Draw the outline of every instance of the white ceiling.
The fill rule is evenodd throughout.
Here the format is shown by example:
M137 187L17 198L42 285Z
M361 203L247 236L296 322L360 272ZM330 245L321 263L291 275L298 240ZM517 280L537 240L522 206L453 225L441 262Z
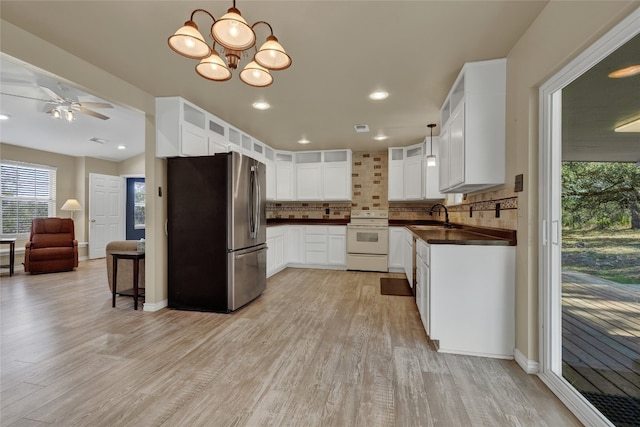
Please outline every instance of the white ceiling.
M358 151L383 149L420 142L428 133L427 123L439 123L439 108L464 62L504 57L546 5L546 1L265 1L238 1L237 6L249 23L264 19L273 26L275 34L294 60L291 68L274 73L274 84L266 88L249 88L238 79L236 72L229 82L217 83L200 78L193 70L197 62L177 55L167 47L166 39L188 19L194 9L203 7L219 18L233 2L151 1L1 1L1 18L52 43L155 96L182 96L273 147L286 150L348 148ZM103 151L95 156L107 158L115 154L86 140L95 136L119 142L129 134L115 116L122 106L115 105L110 120L104 121L86 116L71 124L52 120L41 112L41 117L65 130L88 126L84 135L71 148L77 155L90 144ZM595 105L582 112L581 117L592 117L595 111L606 123L621 120L613 109ZM626 161L633 152L640 161L637 133L623 147ZM373 102L366 96L375 89L383 89L390 93L388 100ZM211 21L201 15L195 19L206 39ZM255 111L250 105L257 100L267 100L273 107L266 111ZM17 139L7 140L9 125L2 123L2 142L21 144ZM369 124L371 133L355 134L353 124ZM597 155L613 161L612 150L590 150ZM12 108L17 101L3 96L0 108ZM48 146L58 145L53 140L57 132L44 132ZM372 139L380 131L390 138L382 143ZM262 25L256 31L259 43L267 36ZM121 132L109 137L106 128L119 127ZM303 136L312 143L304 146L296 143ZM8 92L3 66L2 92ZM27 129L35 128L32 116ZM132 113L123 107L122 117ZM71 141L68 133L60 140ZM110 94L94 94L109 99ZM589 135L580 135L582 142ZM42 135L30 139L43 139Z

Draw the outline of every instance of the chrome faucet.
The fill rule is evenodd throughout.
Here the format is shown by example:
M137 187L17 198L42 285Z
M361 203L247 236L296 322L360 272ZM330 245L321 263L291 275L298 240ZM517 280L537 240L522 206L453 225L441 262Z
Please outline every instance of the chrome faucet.
M444 227L446 228L450 228L454 227L450 224L449 219L448 210L446 206L440 203L437 203L432 206L430 210L430 215L433 216L433 212L435 208L441 207L444 209L445 213L445 220Z

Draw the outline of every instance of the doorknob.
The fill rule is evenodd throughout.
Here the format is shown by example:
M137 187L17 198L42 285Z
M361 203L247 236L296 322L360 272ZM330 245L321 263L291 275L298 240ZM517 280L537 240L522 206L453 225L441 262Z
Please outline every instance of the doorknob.
M91 220L89 221L93 223L97 221L95 219L91 219Z

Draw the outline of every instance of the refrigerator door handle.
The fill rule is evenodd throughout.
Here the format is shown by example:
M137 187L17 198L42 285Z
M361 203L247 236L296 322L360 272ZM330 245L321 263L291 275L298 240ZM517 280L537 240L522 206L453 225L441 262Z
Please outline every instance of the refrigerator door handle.
M257 176L256 165L251 166L250 173L250 182L249 207L249 216L250 238L255 239L258 234L258 226L257 221L258 215L258 206L256 206L256 202L259 191Z
M259 177L258 172L258 166L255 166L255 182L257 191L256 192L256 208L254 213L255 215L255 219L256 229L254 238L257 238L259 234L261 223L260 225L261 214L260 216L261 208L261 190Z

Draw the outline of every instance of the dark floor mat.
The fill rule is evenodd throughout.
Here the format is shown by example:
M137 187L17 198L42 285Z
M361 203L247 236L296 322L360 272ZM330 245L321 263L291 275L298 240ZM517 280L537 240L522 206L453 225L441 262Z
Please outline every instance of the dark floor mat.
M640 426L640 399L634 397L618 396L594 393L585 393L581 393L614 424L620 427L633 427Z
M413 296L413 292L409 285L408 281L404 278L380 278L380 291L382 295L407 296Z

